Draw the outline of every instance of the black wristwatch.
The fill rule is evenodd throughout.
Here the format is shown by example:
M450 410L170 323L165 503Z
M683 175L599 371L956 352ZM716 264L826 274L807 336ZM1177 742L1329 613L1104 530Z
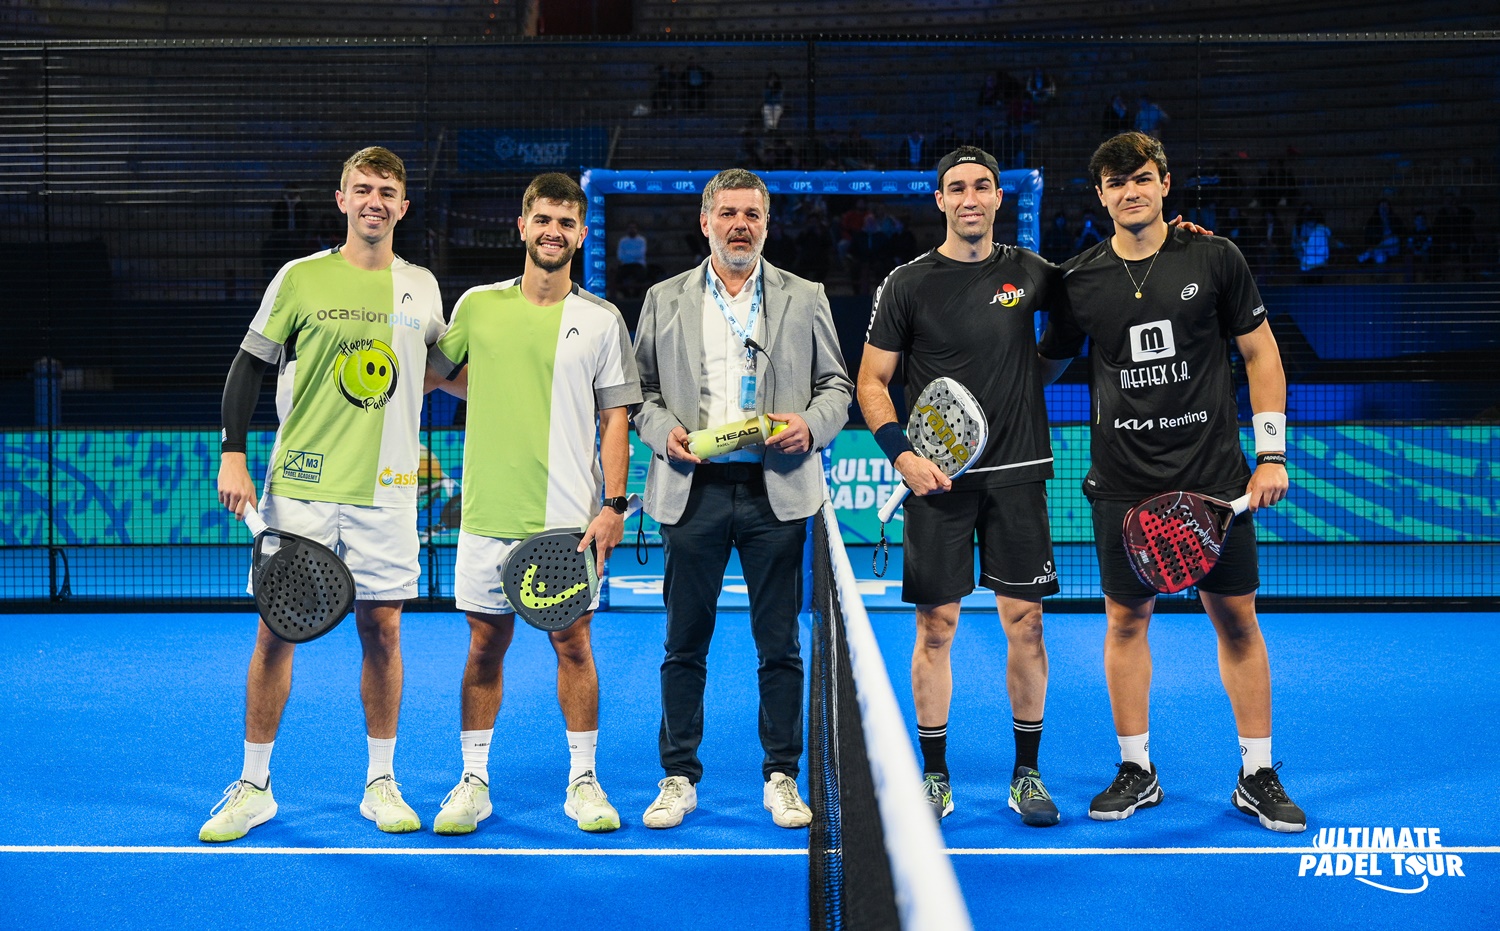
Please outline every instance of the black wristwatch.
M605 498L603 502L604 506L611 508L618 514L624 514L628 506L628 498L625 496L617 496L619 497Z

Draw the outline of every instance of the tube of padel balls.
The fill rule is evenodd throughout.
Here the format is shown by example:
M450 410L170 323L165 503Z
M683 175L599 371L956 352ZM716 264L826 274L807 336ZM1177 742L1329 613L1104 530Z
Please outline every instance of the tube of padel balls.
M688 436L688 445L693 455L706 460L759 444L783 431L788 425L782 421L771 421L768 417L761 415L711 428L691 432Z

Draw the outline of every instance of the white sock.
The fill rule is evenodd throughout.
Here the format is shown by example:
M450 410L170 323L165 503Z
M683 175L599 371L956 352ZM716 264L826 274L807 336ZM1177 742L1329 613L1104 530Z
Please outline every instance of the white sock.
M1239 736L1239 747L1242 758L1242 775L1250 775L1262 768L1271 768L1271 737L1261 738L1248 738Z
M1149 771L1151 767L1149 753L1149 731L1139 735L1131 736L1117 736L1120 748L1122 762L1135 762L1144 770Z
M460 736L462 753L464 764L464 773L474 775L489 785L489 775L487 766L494 728L490 729L461 731Z
M566 731L570 753L570 768L569 779L570 783L586 772L594 771L597 778L596 761L596 752L598 731L596 730L582 732Z
M269 784L269 762L274 744L273 742L261 743L244 742L244 758L241 779L247 781L260 788L266 788Z
M374 780L383 776L393 776L393 761L396 738L378 739L367 736L368 754L367 785Z

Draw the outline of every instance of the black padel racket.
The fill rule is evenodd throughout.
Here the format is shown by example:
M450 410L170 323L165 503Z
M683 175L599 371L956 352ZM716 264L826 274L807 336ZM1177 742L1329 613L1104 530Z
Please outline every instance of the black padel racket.
M567 629L590 609L600 585L594 546L578 551L585 532L573 529L555 529L540 532L525 538L508 556L502 569L502 589L517 614L534 627L550 632ZM627 521L640 507L640 497L632 495L624 516Z
M1160 494L1144 500L1128 512L1123 523L1123 539L1128 560L1141 581L1161 593L1175 593L1196 584L1214 567L1220 556L1224 540L1235 517L1248 509L1249 494L1228 502L1191 492L1180 491Z
M355 601L355 584L347 566L330 548L310 539L268 527L255 509L247 503L244 522L255 535L252 564L252 586L258 611L267 628L280 639L293 643L304 643L322 636L332 630L347 616Z
M935 463L944 474L951 478L959 477L978 460L986 445L988 434L988 423L977 400L961 383L949 377L938 377L925 387L914 402L908 420L907 435L915 453ZM903 482L891 495L878 512L881 524L888 522L911 489Z

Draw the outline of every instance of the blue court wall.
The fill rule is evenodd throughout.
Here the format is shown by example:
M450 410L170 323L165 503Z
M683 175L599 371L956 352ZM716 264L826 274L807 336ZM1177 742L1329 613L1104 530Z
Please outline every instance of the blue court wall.
M1291 495L1280 507L1256 516L1261 541L1297 543L1470 543L1500 540L1500 425L1316 425L1297 425L1291 435ZM0 431L0 547L38 547L52 545L207 545L243 542L243 531L218 505L215 489L218 455L218 432L203 430ZM831 492L848 543L872 542L880 535L875 513L897 478L865 429L846 429L830 448L827 464ZM455 542L462 481L462 429L434 430L422 434L428 453L420 473L419 522L426 542ZM1091 543L1092 532L1081 483L1088 466L1088 427L1073 425L1052 427L1056 477L1048 486L1054 540L1059 543ZM273 434L258 431L248 438L253 474L263 474ZM649 454L634 435L629 489L643 492ZM657 543L656 525L646 520L647 541ZM899 518L889 529L893 542L902 539Z

